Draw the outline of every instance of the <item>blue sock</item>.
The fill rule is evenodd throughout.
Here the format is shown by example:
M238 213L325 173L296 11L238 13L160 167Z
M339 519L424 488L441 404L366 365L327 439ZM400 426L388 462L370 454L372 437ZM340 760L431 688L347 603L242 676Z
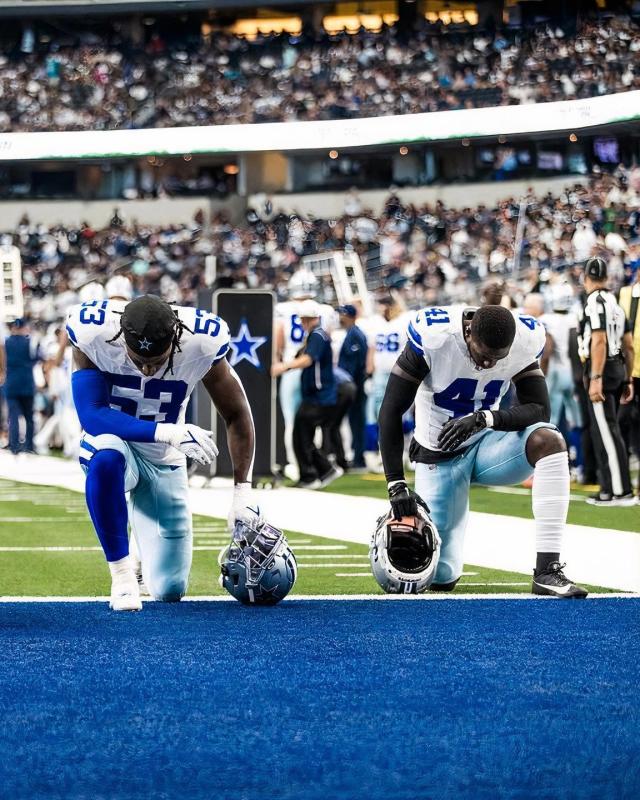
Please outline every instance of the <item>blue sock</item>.
M128 515L125 494L124 480L125 472L125 458L120 452L113 450L99 450L91 459L88 467L85 491L87 504L92 521L108 562L117 561L129 554L128 528Z
M374 452L378 450L378 427L377 423L367 423L365 429L365 450Z

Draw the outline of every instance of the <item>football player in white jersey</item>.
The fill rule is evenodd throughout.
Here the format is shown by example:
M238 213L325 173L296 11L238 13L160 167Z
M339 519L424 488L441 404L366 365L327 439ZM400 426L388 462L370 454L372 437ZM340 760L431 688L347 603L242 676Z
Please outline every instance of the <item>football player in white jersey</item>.
M582 423L579 405L574 393L573 371L569 355L569 346L571 331L578 329L578 318L571 310L575 302L573 290L567 282L553 285L550 292L552 311L543 314L538 318L551 340L547 376L546 374L550 398L550 423L558 426L564 409L565 420L568 429L579 428Z
M318 290L318 279L310 269L302 268L291 277L287 287L289 299L276 305L275 324L276 361L289 362L294 359L302 347L305 334L298 312L300 303L306 299L314 299ZM278 389L278 396L284 420L284 441L287 459L286 476L295 481L299 480L299 473L293 446L293 429L295 417L302 400L300 386L301 370L290 370L281 376ZM334 309L326 304L320 304L320 325L329 335L337 325L337 315Z
M378 313L363 322L362 327L367 336L368 344L367 373L371 375L371 386L367 399L366 422L367 428L365 457L367 464L376 471L382 471L374 461L378 458L378 431L377 422L387 383L393 367L407 340L407 326L413 314L403 311L398 303L391 296L378 299ZM375 453L375 458L371 457L370 453Z
M132 529L141 558L144 583L155 600L178 601L186 592L192 557L192 530L185 456L207 465L217 453L211 432L184 422L188 398L200 380L226 423L229 447L234 467L234 498L228 521L231 528L239 520L252 523L260 512L251 507L251 474L254 450L253 420L242 385L225 358L230 343L227 323L209 312L183 307L174 308L156 296L142 296L122 308L121 302L95 301L73 308L67 319L67 332L74 349L73 396L84 433L80 448L80 461L86 474L86 498L89 511L112 574L111 607L115 610L140 610L139 584L129 552L128 523Z
M520 483L533 472L532 506L536 524L537 558L532 587L533 593L561 597L585 597L588 592L565 577L560 560L561 541L569 503L569 469L566 445L558 431L549 424L549 399L546 383L538 362L545 344L545 330L535 319L491 304L478 309L425 308L415 316L408 329L409 341L392 370L379 418L382 454L393 519L418 518L416 497L406 484L403 467L402 414L415 402L416 428L410 451L411 460L416 462L415 493L427 503L442 542L431 590L452 591L462 574L464 536L468 517L470 484L498 485ZM513 380L519 403L508 410L499 410L499 402Z

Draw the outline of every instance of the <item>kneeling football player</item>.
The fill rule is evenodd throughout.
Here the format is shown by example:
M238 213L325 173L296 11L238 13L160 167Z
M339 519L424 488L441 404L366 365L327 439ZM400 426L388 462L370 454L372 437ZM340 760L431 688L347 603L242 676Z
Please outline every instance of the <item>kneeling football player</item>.
M230 346L227 323L209 312L183 307L174 308L156 296L142 296L123 307L108 301L97 301L73 308L68 317L67 332L74 349L73 397L84 432L79 459L86 474L86 502L112 574L111 606L115 610L139 610L141 605L136 567L129 553L128 525L134 534L142 563L142 578L151 595L157 600L178 601L185 594L192 560L192 525L188 499L186 456L207 465L217 453L211 432L184 422L189 396L201 380L225 422L234 472L234 495L228 522L232 530L239 520L255 528L260 510L251 501L251 472L254 454L254 430L251 412L241 383L225 357Z
M390 521L419 519L417 498L426 502L441 541L435 569L430 575L429 547L423 543L421 561L432 590L451 591L462 574L464 537L468 518L470 484L495 485L519 484L533 473L532 504L536 527L537 556L531 592L563 598L585 598L588 592L565 577L559 555L568 510L570 481L567 448L557 428L549 424L550 406L546 382L538 362L545 345L545 329L534 319L492 304L476 309L430 308L420 310L408 327L408 343L392 369L379 417L381 450L391 506ZM416 464L415 491L410 490L404 478L402 416L414 402L416 427L409 455ZM507 410L499 410L500 401L514 381L518 403ZM387 526L398 539L394 525Z

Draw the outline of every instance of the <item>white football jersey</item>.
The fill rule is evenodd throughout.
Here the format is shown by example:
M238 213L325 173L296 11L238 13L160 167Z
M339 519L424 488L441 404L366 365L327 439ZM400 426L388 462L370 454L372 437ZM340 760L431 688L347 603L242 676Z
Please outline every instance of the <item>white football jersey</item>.
M305 336L305 332L298 315L298 311L301 301L286 301L277 304L275 312L277 322L283 326L284 334L284 346L282 360L288 361L294 358L302 346ZM320 326L330 335L336 326L337 316L335 311L329 304L319 304L320 310Z
M72 343L90 359L107 379L110 391L110 407L140 419L161 423L184 423L189 396L214 363L225 357L230 345L229 328L224 321L210 312L186 307L175 307L177 314L186 327L180 339L180 351L175 350L172 371L163 376L166 364L152 377L145 377L129 358L123 336L111 341L119 332L121 303L104 300L91 302L72 308L67 319L67 332ZM131 442L130 446L154 464L179 465L185 462L184 456L168 444Z
M368 346L374 349L374 371L389 374L399 355L405 347L407 340L407 327L411 319L415 316L415 312L403 312L391 320L387 320L383 315L375 315L367 319L363 329L367 336Z
M500 361L492 369L479 369L470 356L463 334L463 308L445 308L423 308L413 318L408 327L409 342L412 348L423 356L430 370L418 390L415 403L415 439L422 447L439 452L438 437L444 424L453 417L459 417L478 410L498 410L501 398L508 392L512 377L540 358L545 344L545 330L533 317L513 312L516 324L516 335L508 356ZM467 447L483 435L482 431L468 439L462 447Z
M553 340L553 351L550 358L555 365L564 370L571 370L571 363L569 355L569 333L571 329L578 329L578 324L577 317L572 312L564 313L557 313L553 312L543 314L538 320L544 327Z

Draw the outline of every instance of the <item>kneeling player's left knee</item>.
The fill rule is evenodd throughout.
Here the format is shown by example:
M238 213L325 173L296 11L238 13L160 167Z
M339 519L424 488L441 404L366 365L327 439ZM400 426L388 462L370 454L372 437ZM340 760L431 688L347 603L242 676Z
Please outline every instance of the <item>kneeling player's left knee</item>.
M152 597L157 601L164 602L179 602L186 593L188 582L188 578L171 577L173 578L165 578L151 582L149 589Z
M526 453L527 459L531 465L535 465L539 460L547 456L567 451L566 443L559 431L553 428L538 428L529 435L526 444Z

